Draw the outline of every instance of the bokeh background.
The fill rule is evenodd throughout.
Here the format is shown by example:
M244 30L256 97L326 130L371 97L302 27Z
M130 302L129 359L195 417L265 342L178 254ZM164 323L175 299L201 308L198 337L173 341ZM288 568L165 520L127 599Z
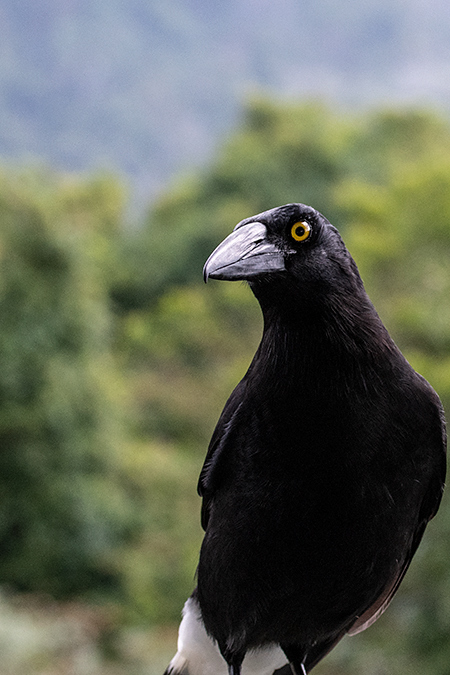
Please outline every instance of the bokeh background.
M202 262L239 219L283 203L299 200L317 207L340 229L385 323L412 364L435 386L450 414L450 14L446 0L222 0L0 0L0 675L161 675L174 651L181 606L192 589L201 534L196 481L216 419L230 391L244 373L261 335L259 307L244 284L202 283ZM315 671L319 675L447 675L450 671L450 505L447 497L437 518L432 522L400 591L388 612L368 632L344 641Z

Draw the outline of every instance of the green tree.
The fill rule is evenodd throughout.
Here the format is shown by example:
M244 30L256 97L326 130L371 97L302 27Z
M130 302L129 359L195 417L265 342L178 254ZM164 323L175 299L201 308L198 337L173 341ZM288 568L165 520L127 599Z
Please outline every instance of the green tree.
M160 623L175 622L193 583L201 532L195 484L214 424L230 391L244 373L259 340L262 317L247 286L214 282L204 288L201 272L206 256L240 219L288 201L303 201L317 207L339 228L360 269L368 291L387 326L412 364L434 385L450 411L450 161L450 123L429 112L410 110L382 110L350 117L317 104L278 103L260 98L250 103L236 132L225 143L210 166L174 184L151 210L141 230L122 228L122 188L106 177L77 180L36 172L0 177L0 435L0 490L3 505L0 518L0 581L25 589L43 589L56 594L105 591L121 595L131 619ZM446 553L450 516L447 497L430 527L400 591L386 615L366 633L343 642L317 670L325 675L419 671L431 675L447 675L450 579Z
M108 178L89 181L62 180L40 170L9 175L4 170L0 177L0 450L0 581L19 589L46 591L56 596L114 585L116 574L108 562L108 555L124 533L124 498L118 478L117 442L121 434L115 398L120 379L111 358L112 332L106 278L108 238L114 238L121 217L119 189Z

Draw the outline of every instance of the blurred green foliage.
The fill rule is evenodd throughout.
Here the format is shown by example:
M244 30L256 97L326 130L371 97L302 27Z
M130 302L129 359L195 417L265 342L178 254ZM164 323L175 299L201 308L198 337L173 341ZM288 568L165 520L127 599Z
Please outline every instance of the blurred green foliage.
M279 103L259 97L249 103L239 127L204 170L181 179L162 196L139 229L125 226L123 188L110 175L76 179L40 170L0 173L0 423L1 451L0 583L19 590L44 591L56 597L94 597L118 603L124 620L161 625L177 621L183 602L192 589L201 535L196 481L214 424L229 393L246 370L262 332L259 308L245 284L202 283L201 267L213 248L241 218L289 201L303 201L321 210L340 230L358 264L369 293L388 328L412 364L435 386L450 411L450 123L434 114L416 110L384 110L350 117L318 104ZM447 499L431 526L392 607L372 629L343 643L316 669L324 674L447 674L450 655L450 566L447 562L450 513Z
M113 411L115 376L111 350L111 329L107 306L107 275L102 273L107 267L104 242L115 237L118 224L119 187L107 181L95 180L88 184L64 184L47 175L31 173L13 176L3 171L0 177L0 322L0 489L2 506L0 520L0 581L22 590L41 590L60 596L114 585L114 573L109 568L106 553L123 538L126 527L117 459L119 430Z

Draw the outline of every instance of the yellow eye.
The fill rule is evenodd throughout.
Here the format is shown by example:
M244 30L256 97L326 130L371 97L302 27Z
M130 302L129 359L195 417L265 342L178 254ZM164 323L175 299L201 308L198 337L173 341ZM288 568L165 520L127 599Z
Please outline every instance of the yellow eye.
M301 242L307 240L310 235L311 231L311 226L305 221L298 221L292 226L291 231L291 235L294 240Z

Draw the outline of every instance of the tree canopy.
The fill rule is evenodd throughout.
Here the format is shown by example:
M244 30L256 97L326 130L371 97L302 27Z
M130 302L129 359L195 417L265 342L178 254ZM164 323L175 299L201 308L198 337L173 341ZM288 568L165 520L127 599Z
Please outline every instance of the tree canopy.
M387 327L413 366L431 382L450 411L450 124L435 114L415 109L385 109L348 117L317 103L285 103L257 97L249 103L237 130L226 140L210 165L171 184L138 228L128 226L124 213L125 193L120 181L110 176L72 177L37 168L0 174L0 422L1 454L0 583L21 591L47 592L55 597L105 598L121 607L123 620L158 625L177 622L183 602L192 589L201 535L196 481L212 430L226 398L245 371L260 339L261 319L257 305L246 285L215 282L203 287L201 269L208 254L240 219L280 204L297 200L313 205L338 227L359 267L368 291ZM413 668L432 675L445 675L449 658L450 574L446 552L450 515L447 498L433 523L392 607L368 632L346 641L319 667L322 673L403 673Z

